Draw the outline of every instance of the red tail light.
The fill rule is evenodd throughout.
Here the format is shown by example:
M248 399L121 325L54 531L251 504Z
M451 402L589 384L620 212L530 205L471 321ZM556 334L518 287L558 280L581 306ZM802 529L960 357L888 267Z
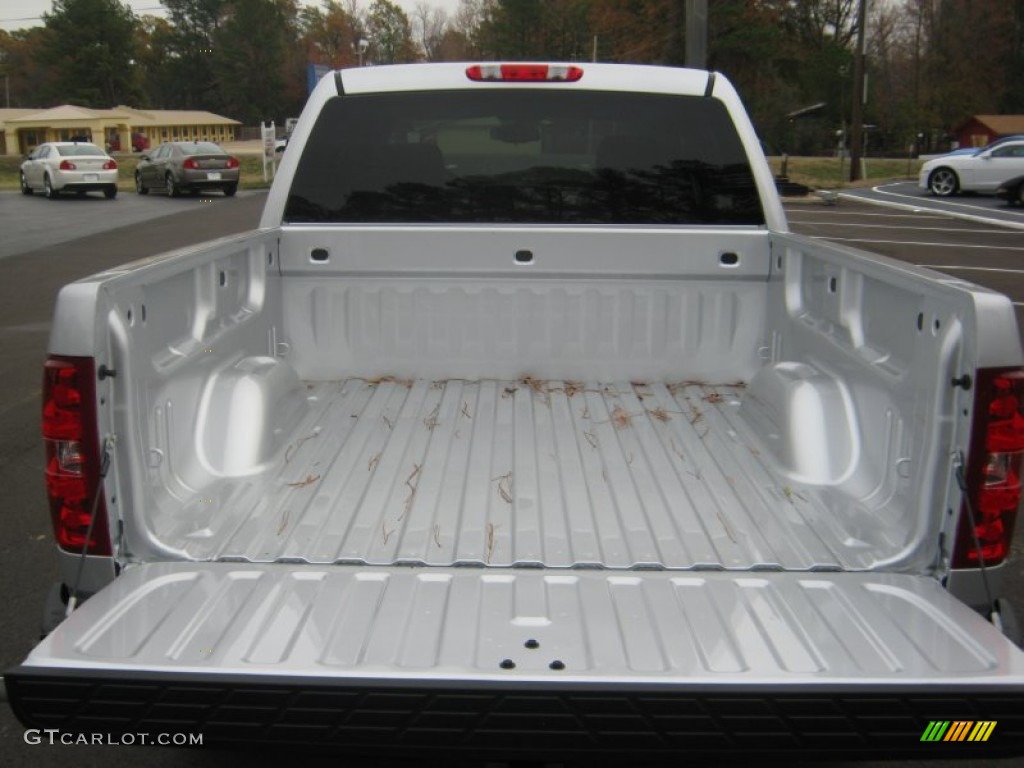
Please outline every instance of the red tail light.
M192 157L184 159L183 166L184 169L195 170L199 168L197 161Z
M118 166L115 160L109 159L102 166L104 170L117 170Z
M466 69L466 74L469 79L474 81L501 82L574 82L580 80L583 75L582 67L563 65L531 64L488 64L471 66Z
M59 165L59 169L63 171L69 171L76 170L76 165L72 162L66 159L61 161Z
M974 524L972 532L971 518L966 507L962 510L952 566L959 568L979 567L982 558L986 566L999 564L1007 557L1022 495L1021 471L1024 460L1024 370L986 369L979 371L975 399L975 422L966 472L967 495L973 510Z
M46 464L45 476L55 536L59 547L67 551L79 554L85 545L93 508L93 501L99 487L101 466L95 395L95 367L92 358L64 357L53 356L47 360L44 369L42 426ZM96 517L88 542L87 550L89 555L110 556L111 548L105 505L102 495L96 507Z
M227 159L225 167L229 169L239 168L239 163L238 159L233 156L231 156Z

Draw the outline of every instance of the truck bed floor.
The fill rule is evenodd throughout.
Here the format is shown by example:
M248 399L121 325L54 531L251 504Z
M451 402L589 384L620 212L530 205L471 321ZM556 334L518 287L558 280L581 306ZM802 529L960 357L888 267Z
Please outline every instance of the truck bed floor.
M844 517L823 503L818 489L794 485L774 469L765 449L739 415L742 384L616 382L405 380L387 378L307 383L312 408L273 467L255 478L223 480L186 504L182 515L158 528L159 539L196 559L282 562L635 568L838 570L870 568L886 527L870 509L849 503Z

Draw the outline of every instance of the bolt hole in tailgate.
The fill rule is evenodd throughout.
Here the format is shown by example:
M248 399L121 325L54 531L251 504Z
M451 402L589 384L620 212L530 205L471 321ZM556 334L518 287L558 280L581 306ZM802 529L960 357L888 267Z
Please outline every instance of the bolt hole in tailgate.
M202 731L208 743L286 743L410 753L437 746L450 754L504 756L791 751L874 755L1005 754L1024 746L1024 654L930 578L865 573L771 574L632 572L565 570L166 563L131 567L49 635L6 679L11 704L25 725L72 731ZM922 741L932 722L996 722L987 741Z

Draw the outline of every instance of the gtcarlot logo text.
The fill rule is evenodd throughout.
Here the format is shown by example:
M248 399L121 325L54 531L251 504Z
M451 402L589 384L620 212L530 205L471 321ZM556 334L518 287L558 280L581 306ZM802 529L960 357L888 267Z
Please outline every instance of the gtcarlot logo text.
M70 733L62 732L57 729L27 729L24 735L24 740L27 744L68 745L122 746L137 745L184 746L203 746L203 734L187 733Z

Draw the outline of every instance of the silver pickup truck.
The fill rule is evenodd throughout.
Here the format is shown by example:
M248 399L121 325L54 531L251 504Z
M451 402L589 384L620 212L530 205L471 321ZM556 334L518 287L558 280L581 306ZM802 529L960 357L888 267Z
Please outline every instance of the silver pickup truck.
M920 268L791 234L755 133L730 82L714 72L620 65L442 64L348 69L323 78L298 121L257 230L127 265L66 286L59 296L45 371L43 419L47 485L62 568L47 636L4 680L11 706L25 725L75 732L198 732L208 743L305 745L354 753L500 758L817 753L850 758L1024 753L1024 655L1002 631L1014 623L999 590L1018 506L1024 439L1024 362L1011 303L1003 296Z

